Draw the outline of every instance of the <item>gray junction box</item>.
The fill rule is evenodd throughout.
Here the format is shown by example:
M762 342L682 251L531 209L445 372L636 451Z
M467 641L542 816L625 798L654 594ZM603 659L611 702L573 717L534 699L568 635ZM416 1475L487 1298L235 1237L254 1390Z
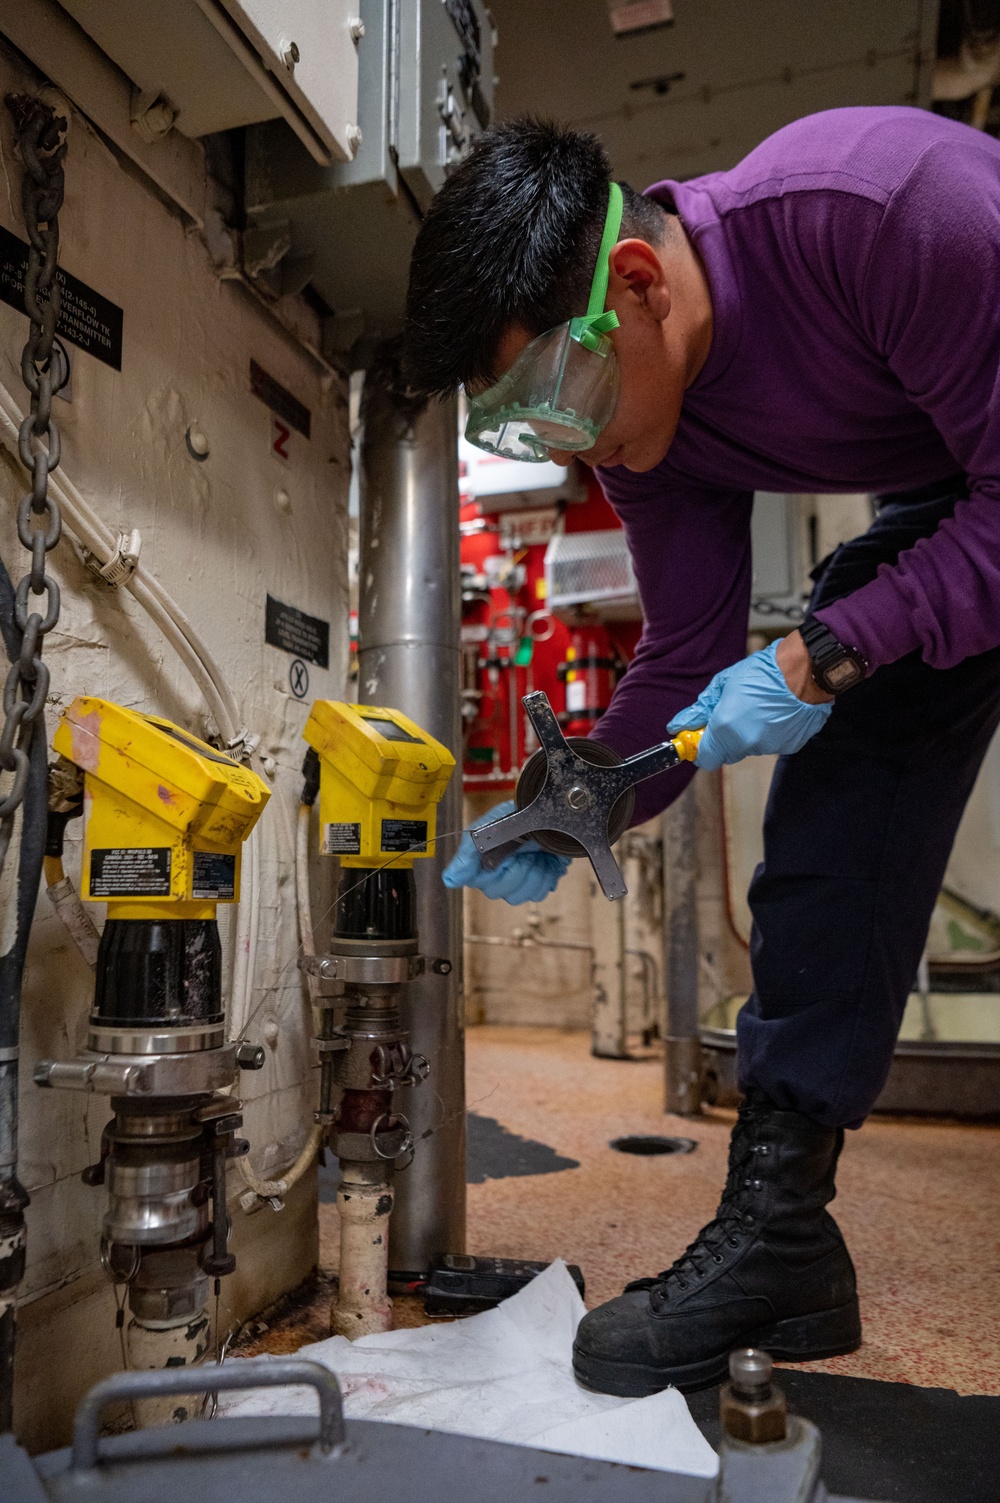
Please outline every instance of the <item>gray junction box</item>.
M353 161L322 167L312 160L283 120L249 127L246 153L247 269L274 267L280 291L296 291L308 282L332 311L326 341L328 351L350 356L354 367L363 365L373 344L401 328L409 258L422 213L478 133L490 123L493 105L493 23L481 0L359 0L364 33L359 43L359 122L362 140Z

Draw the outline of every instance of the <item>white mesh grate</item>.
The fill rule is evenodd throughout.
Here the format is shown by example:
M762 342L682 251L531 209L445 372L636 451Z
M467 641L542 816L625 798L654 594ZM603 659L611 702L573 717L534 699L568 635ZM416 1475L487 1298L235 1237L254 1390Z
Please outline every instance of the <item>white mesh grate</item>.
M551 609L588 603L637 600L637 586L624 532L617 529L555 535L548 544L545 557L547 603Z

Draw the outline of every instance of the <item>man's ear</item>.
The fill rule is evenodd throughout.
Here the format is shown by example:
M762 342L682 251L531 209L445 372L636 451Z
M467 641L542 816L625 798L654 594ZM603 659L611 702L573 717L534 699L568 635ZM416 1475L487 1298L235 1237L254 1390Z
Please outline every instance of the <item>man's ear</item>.
M647 242L636 237L616 243L609 255L609 288L608 303L618 308L618 299L625 301L631 298L637 300L644 310L659 322L668 318L671 306L670 289L664 269L656 250Z

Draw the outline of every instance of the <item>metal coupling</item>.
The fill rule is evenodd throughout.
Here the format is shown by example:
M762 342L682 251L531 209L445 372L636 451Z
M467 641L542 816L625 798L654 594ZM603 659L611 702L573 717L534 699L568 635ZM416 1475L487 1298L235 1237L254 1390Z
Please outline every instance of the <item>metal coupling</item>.
M787 1423L786 1401L782 1390L772 1383L773 1361L768 1353L755 1347L733 1351L729 1359L730 1381L722 1387L720 1394L720 1418L724 1432L735 1439L751 1444L763 1444L785 1439Z
M72 1061L41 1060L35 1067L33 1078L37 1086L67 1088L112 1096L143 1097L206 1095L232 1086L236 1072L236 1044L228 1044L221 1047L183 1054L113 1055L85 1052Z
M368 1132L359 1131L339 1132L335 1126L331 1138L331 1146L342 1163L377 1163L381 1161L392 1161L408 1152L413 1145L413 1139L407 1119L398 1114L391 1117L387 1114L382 1118L377 1119ZM391 1127L383 1126L383 1122L393 1122Z
M322 980L343 982L352 986L381 985L401 985L423 974L425 967L425 957L418 955L354 955L331 954L324 956L301 956L298 962L299 969Z

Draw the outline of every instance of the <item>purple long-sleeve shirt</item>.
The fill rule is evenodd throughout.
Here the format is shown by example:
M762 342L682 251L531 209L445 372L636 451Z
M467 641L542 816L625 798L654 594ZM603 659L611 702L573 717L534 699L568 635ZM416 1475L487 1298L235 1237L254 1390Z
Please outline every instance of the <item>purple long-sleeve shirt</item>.
M915 108L839 109L802 119L774 134L731 171L653 185L648 194L675 207L705 266L713 307L713 338L707 362L685 394L679 426L666 459L641 475L619 467L598 472L602 486L626 529L643 604L644 628L636 655L595 734L625 755L660 741L669 718L693 700L715 672L745 655L751 571L749 526L753 492L898 492L964 473L971 491L950 519L854 594L817 613L839 639L861 651L873 670L918 648L929 665L942 669L1000 644L1000 142L982 133ZM681 790L680 773L640 785L635 819L650 818Z

